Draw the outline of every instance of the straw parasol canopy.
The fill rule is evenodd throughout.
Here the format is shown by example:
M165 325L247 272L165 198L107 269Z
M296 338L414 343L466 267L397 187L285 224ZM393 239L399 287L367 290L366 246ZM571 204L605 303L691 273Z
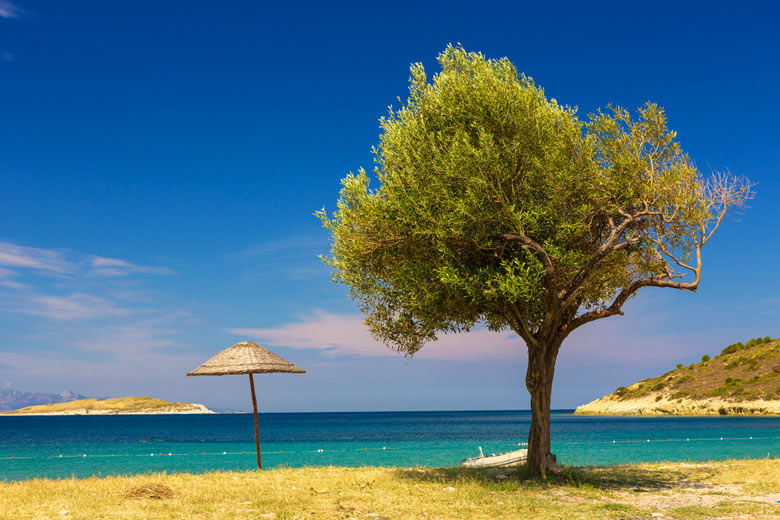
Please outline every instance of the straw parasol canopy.
M259 441L259 430L257 404L253 378L253 373L305 373L304 370L253 342L243 341L218 353L196 369L187 373L187 376L204 376L237 375L249 374L249 379L253 405L258 470L262 468Z
M187 376L208 376L262 373L305 373L304 370L257 344L249 341L243 341L218 353L199 367L187 374Z

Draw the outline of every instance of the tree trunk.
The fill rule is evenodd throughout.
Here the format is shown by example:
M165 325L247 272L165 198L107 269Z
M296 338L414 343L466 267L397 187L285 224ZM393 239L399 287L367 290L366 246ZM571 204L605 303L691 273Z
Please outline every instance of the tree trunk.
M540 344L535 347L529 347L528 351L529 357L526 379L526 385L531 397L531 404L532 418L529 433L527 467L531 475L536 475L546 479L548 474L560 474L561 469L556 462L556 456L550 452L550 413L552 388L555 364L560 342L554 342L550 344Z

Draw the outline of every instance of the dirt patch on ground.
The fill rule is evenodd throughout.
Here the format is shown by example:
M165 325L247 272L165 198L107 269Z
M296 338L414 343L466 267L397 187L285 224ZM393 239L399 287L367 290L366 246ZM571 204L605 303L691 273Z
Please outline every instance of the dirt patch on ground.
M739 485L718 485L681 482L679 490L671 490L663 492L642 492L614 491L611 498L618 503L656 510L662 512L679 508L692 506L705 507L715 507L723 503L750 502L777 504L780 499L780 493L775 494L753 495L744 493Z
M159 500L171 498L176 494L170 487L157 483L149 483L129 489L125 494L125 498Z

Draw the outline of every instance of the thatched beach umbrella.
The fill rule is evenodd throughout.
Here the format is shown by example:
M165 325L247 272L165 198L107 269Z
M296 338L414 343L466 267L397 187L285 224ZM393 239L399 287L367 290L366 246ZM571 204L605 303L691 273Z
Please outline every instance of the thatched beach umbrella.
M259 430L256 398L253 377L253 373L305 373L305 371L255 343L248 341L243 341L218 353L198 368L188 373L187 376L211 376L248 374L249 378L254 412L254 418L256 445L257 461L258 469L262 469L259 442Z

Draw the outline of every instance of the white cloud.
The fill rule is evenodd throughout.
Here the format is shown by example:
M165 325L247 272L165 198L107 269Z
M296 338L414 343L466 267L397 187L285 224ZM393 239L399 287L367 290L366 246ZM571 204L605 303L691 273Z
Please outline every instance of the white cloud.
M8 0L0 0L0 18L17 18L20 12L20 9Z
M4 52L0 52L0 59L7 62L13 62L14 58L13 54L7 51L2 51Z
M58 321L96 319L127 315L132 312L128 309L119 308L114 302L101 297L80 293L74 293L66 296L44 295L31 295L22 302L19 302L14 310L20 313L39 316Z
M321 350L330 355L338 355L368 357L383 356L399 356L396 352L371 337L359 314L336 314L316 310L311 317L300 321L288 323L275 328L236 328L228 330L233 334L253 338L264 344L281 347ZM428 344L414 357L425 359L448 359L452 360L525 358L525 346L521 339L511 332L497 333L481 328L468 333L443 335L436 341Z
M83 255L75 252L22 246L8 242L0 241L0 268L20 270L30 270L52 276L79 277L119 277L137 274L154 274L163 275L174 274L172 270L164 267L137 265L124 260L91 255Z
M661 366L672 362L677 363L684 356L700 356L706 352L709 339L699 334L691 335L678 332L667 332L669 324L680 319L663 306L648 302L643 305L632 304L630 315L602 320L579 329L564 341L558 360L566 366L589 370L594 367L615 366ZM319 350L332 357L337 356L375 357L400 355L372 337L363 322L361 314L338 314L317 310L306 318L268 328L231 328L229 332L269 346ZM449 360L515 360L525 364L527 360L526 344L514 331L493 332L483 328L477 328L468 333L441 335L438 340L427 344L416 354L414 358Z
M7 242L0 242L0 266L15 268L21 268L30 269L57 274L69 274L73 269L69 262L67 262L63 253L57 251L21 246Z
M89 273L94 276L106 277L125 276L133 274L158 274L162 275L173 274L173 271L165 267L145 266L136 265L125 261L117 259L94 256L89 259L91 266Z
M0 298L0 311L37 316L56 321L85 320L99 320L141 314L149 310L138 306L139 297L145 292L137 287L138 280L128 279L140 275L154 274L159 275L174 274L171 270L164 267L137 265L124 260L92 255L84 255L76 252L23 246L9 242L0 241L0 288L5 289ZM35 278L30 275L43 275L43 278Z
M22 289L26 287L25 285L15 280L16 272L12 271L12 270L0 267L0 287L4 287L14 289Z

